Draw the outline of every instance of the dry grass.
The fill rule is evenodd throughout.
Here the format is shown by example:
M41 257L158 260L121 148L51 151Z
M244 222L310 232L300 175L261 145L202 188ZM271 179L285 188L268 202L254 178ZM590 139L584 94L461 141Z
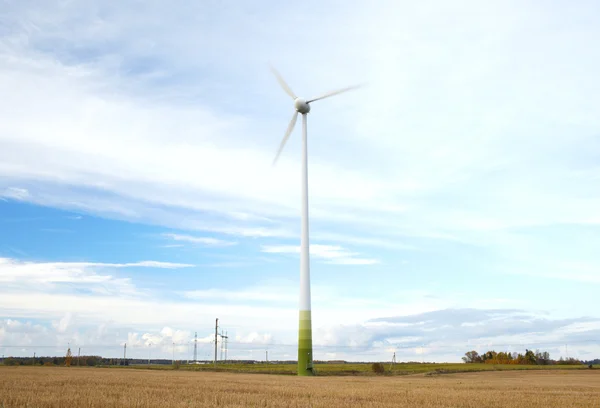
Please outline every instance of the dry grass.
M468 373L447 375L414 375L399 377L337 377L303 378L288 376L172 371L134 370L88 368L0 367L0 407L122 407L323 407L346 407L350 406L377 407L598 407L600 399L600 370L554 371L525 371Z
M397 363L390 372L390 364L383 364L387 375L401 375L425 373L453 373L481 371L532 370L577 370L588 369L583 365L547 365L475 364L453 363L427 363L423 364L417 363ZM215 369L212 364L200 365L181 365L180 370L206 371L213 372L249 373L297 375L297 364L239 364L220 364ZM315 368L318 376L365 375L369 376L376 375L372 370L371 364L359 363L347 363L343 364L316 364ZM134 365L120 368L133 369L146 369L169 370L174 368L170 365Z

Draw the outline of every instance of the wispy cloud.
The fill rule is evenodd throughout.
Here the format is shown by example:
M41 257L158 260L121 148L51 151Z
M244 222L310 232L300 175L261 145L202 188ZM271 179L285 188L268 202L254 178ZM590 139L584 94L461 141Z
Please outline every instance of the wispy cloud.
M25 290L47 291L77 288L85 288L92 293L103 295L108 295L116 293L131 295L140 294L129 278L121 278L95 270L94 268L109 268L133 266L124 264L78 263L56 262L52 263L36 262L24 262L8 258L0 258L0 280L6 289L15 294ZM136 266L145 266L143 262Z
M41 228L40 231L52 233L73 233L74 231L69 229L63 228Z
M195 236L185 235L170 233L161 234L166 238L176 241L202 245L207 246L212 246L219 247L236 245L238 242L224 240L210 237L199 237Z
M364 258L360 257L358 253L352 252L340 246L314 244L310 244L310 255L318 259L325 260L328 264L349 265L372 265L380 262L376 259ZM278 254L300 254L300 247L291 245L262 245L261 251L265 253Z
M109 268L129 268L140 267L151 268L170 269L174 269L194 267L195 265L191 264L156 261L138 261L140 262L122 263L108 263L86 262L65 262L43 263L38 265L66 267L72 266L75 267L86 267ZM4 261L6 262L10 260L0 258L0 264ZM29 263L23 263L23 265L27 265Z
M286 302L295 301L295 293L290 293L290 287L280 288L273 287L267 287L244 290L227 290L219 289L197 290L183 292L183 295L187 298L207 301L250 301L273 302Z
M24 189L16 182L26 183L30 195L11 189L7 196L37 203L180 228L254 238L297 236L296 227L288 224L299 212L299 189L296 181L298 146L292 141L276 171L268 166L286 117L281 92L264 65L276 52L280 69L297 89L327 89L338 82L366 80L371 84L359 96L330 99L314 115L316 136L311 143L311 232L327 234L346 229L354 231L347 243L404 249L427 246L408 241L406 237L444 237L480 242L479 236L528 225L585 222L595 219L600 197L591 192L598 175L593 155L599 150L593 136L598 113L594 103L580 104L581 100L594 100L590 88L579 83L581 65L593 70L598 61L585 45L595 27L584 26L562 32L582 47L557 47L556 33L546 32L541 48L552 46L552 57L559 61L586 61L548 70L541 77L532 67L547 65L522 42L513 47L512 38L530 38L527 15L541 18L536 5L521 8L518 16L499 4L495 14L474 2L470 5L478 22L463 14L450 22L416 5L386 3L367 8L359 3L348 4L342 14L332 5L323 5L321 14L304 13L301 18L313 28L293 55L279 35L267 35L245 9L237 10L240 23L231 26L218 7L206 12L222 23L206 26L182 24L183 7L149 7L141 14L128 1L114 14L114 4L81 9L69 4L58 11L39 3L40 14L11 2L12 30L0 50L7 97L0 101L2 146L0 172L5 188ZM188 75L189 69L206 63L184 49L188 37L207 38L214 29L223 34L217 42L197 45L214 58L214 69L204 70L202 76ZM297 10L282 6L269 12L269 33L280 32L298 17ZM463 45L462 31L494 46L481 48L472 42L458 60L449 50ZM302 54L325 61L330 70L314 70L307 80ZM441 48L419 35L425 28L419 21L438 21L435 31L428 28L426 38L443 37L448 46ZM253 109L241 111L230 100L256 100L272 112ZM539 95L557 81L566 81L554 97L540 100ZM132 20L154 21L159 16L165 27L153 32ZM234 44L236 60L224 59L219 50ZM528 62L518 71L504 67L524 56ZM335 54L322 45L322 37L332 38ZM561 15L558 8L542 16L550 21ZM513 99L505 84L513 85L521 97ZM429 120L433 112L445 112L437 121ZM248 43L230 42L241 33ZM475 109L467 116L460 110L465 106ZM488 24L498 30L493 36L485 28ZM598 79L591 73L586 78L592 83ZM119 64L112 52L118 47ZM399 33L396 22L405 22ZM455 23L465 30L451 30ZM46 133L55 135L49 143Z
M238 342L243 343L254 344L258 344L262 345L272 343L273 341L273 336L268 333L261 334L255 331L244 335L237 335L235 339Z
M344 234L332 232L319 232L313 235L314 238L319 241L324 241L339 242L353 245L370 247L411 251L418 250L417 246L405 243L409 239L406 237L392 237L394 236L379 237L365 236L365 234ZM410 235L419 236L416 233Z
M415 344L426 339L426 343L433 343L435 337L443 337L446 344L454 341L463 343L467 342L484 347L490 347L494 344L507 348L511 347L515 348L523 344L539 342L546 342L560 346L565 340L564 336L580 329L591 333L597 329L600 319L587 317L561 318L551 318L546 315L523 310L511 309L445 309L420 314L373 319L365 324L373 328L372 333L377 332L371 340L375 342L377 338L388 337L396 338L411 337L416 338Z
M546 279L551 279L592 284L600 284L600 264L596 263L570 262L562 262L564 263L550 264L546 265L546 263L528 268L507 268L504 272L510 275L515 275L528 276Z
M25 200L29 198L30 198L30 194L28 190L23 188L13 187L9 187L0 192L0 197L2 197L17 200Z
M168 262L156 261L140 261L140 262L120 264L114 264L120 267L147 267L152 268L173 269L186 268L193 267L193 264L179 263ZM107 264L105 265L109 266L112 264Z
M15 294L20 292L33 290L45 293L56 291L61 293L82 290L91 294L107 296L118 294L127 295L140 295L144 294L132 282L130 278L116 276L109 271L121 268L152 268L169 269L188 268L194 265L155 261L144 261L129 263L62 262L26 262L8 258L0 258L0 280L6 289Z

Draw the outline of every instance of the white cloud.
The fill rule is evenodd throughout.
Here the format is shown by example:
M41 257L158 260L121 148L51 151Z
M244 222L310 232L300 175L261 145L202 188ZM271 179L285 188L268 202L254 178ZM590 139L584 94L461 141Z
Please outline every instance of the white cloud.
M386 227L391 230L401 226L419 231L427 223L429 228L480 229L481 222L450 223L443 200L456 193L468 200L484 180L487 169L506 170L499 181L518 199L521 216L504 200L491 200L467 211L477 220L491 219L486 209L493 208L497 226L519 224L534 217L545 222L556 222L556 203L567 202L583 211L562 212L568 220L591 212L594 203L577 203L562 194L561 200L547 200L544 179L562 174L556 170L548 174L547 162L526 179L514 177L527 166L519 159L531 156L532 151L514 152L498 160L512 142L504 133L525 125L517 110L531 111L537 90L559 74L551 70L529 84L516 74L522 94L529 96L512 108L501 104L504 98L483 98L487 91L497 95L508 75L500 67L481 62L489 51L478 41L469 45L461 59L451 58L450 47L441 47L416 35L426 28L415 21L434 18L425 7L391 4L367 8L354 3L340 16L330 6L323 9L341 23L335 27L349 27L342 37L352 48L339 47L336 53L314 45L329 31L321 18L306 16L313 26L304 51L284 55L281 69L298 90L308 88L295 61L310 48L315 56L324 57L331 70L314 71L310 76L316 91L332 86L331 81L368 80L371 85L358 94L324 102L314 116L315 133L330 135L322 141L315 136L311 157L311 200L315 220L320 218ZM111 53L100 48L95 62L68 63L36 48L53 36L68 55L74 42L98 48L101 37L120 38L123 65L132 64L146 52L159 61L169 61L169 69L156 67L153 73L163 75L200 62L181 49L183 29L149 33L153 48L139 44L135 30L146 31L146 27L96 16L92 8L80 10L70 5L57 14L48 8L45 19L13 5L15 12L41 29L27 32L29 41L24 43L17 33L26 29L15 22L15 35L4 41L2 51L6 90L18 86L18 92L7 92L1 134L4 150L2 174L9 179L22 179L100 188L115 194L115 199L128 199L179 208L215 211L249 224L297 214L299 190L294 182L298 161L290 159L298 147L292 143L277 171L267 168L287 116L273 122L256 113L246 115L224 111L218 100L202 100L195 106L176 106L174 100L188 95L175 80L162 102L147 98L154 76L140 74L130 81L136 86L123 87ZM237 93L233 84L243 81L248 69L257 77L248 92L269 89L256 96L266 103L285 100L264 66L270 51L287 45L270 35L270 46L236 54L245 71L234 69L231 87L225 88L237 99L247 96ZM523 9L517 17L498 6L499 15L516 22L510 25L499 24L489 11L473 3L472 13L500 30L491 38L480 24L468 20L459 25L482 41L489 40L499 48L500 61L521 49L505 49L504 44L524 29L522 17L537 12L533 7ZM107 213L123 210L115 200L95 203L84 197L77 207ZM329 128L345 134L348 147L332 156L326 147L339 139ZM460 33L426 29L434 37L442 34L450 44L464 44ZM167 18L163 9L150 8L136 19ZM243 19L246 32L256 45L261 35L248 19ZM164 25L180 25L177 7L172 8ZM589 182L587 173L577 173L572 180L583 187ZM573 118L571 92L560 103ZM593 103L579 115L594 124ZM295 15L284 6L273 12L286 20ZM200 78L187 78L190 90L206 85ZM478 114L461 115L460 106L474 106ZM423 121L435 111L446 112L435 121ZM194 26L195 38L202 38L207 28ZM578 49L558 49L555 54L579 54ZM343 125L346 118L358 119L358 126ZM73 201L55 199L57 205L74 206ZM208 51L222 48L217 44L202 44ZM69 22L62 32L53 21ZM402 52L397 49L397 36L404 38ZM495 131L500 113L505 113L502 124ZM568 134L571 144L584 141ZM552 207L538 211L542 200ZM364 160L352 160L359 150ZM499 73L495 84L486 79ZM95 21L93 33L85 22ZM131 9L126 6L121 11L124 18ZM397 21L406 21L399 33ZM133 219L141 214L124 212ZM405 53L415 54L407 63ZM452 113L441 109L453 105ZM275 31L284 27L273 22ZM53 134L51 142L43 134ZM431 198L424 203L422 193ZM512 165L512 171L499 166Z
M187 235L176 234L170 233L164 233L163 236L172 240L180 242L186 242L195 244L199 244L207 246L214 246L218 247L227 246L231 246L237 244L236 242L223 240L215 238L209 237L198 237Z
M598 329L598 319L583 317L560 319L521 310L499 309L490 310L480 309L444 309L423 313L411 314L395 317L374 319L360 324L343 325L331 325L320 328L314 332L317 344L334 345L343 344L364 352L376 348L395 349L405 361L412 354L428 356L437 361L460 361L460 357L468 350L486 351L490 349L499 349L523 352L525 348L537 348L551 351L554 358L558 358L561 346L567 342L578 344L578 350L584 348L598 350L593 341ZM467 325L463 323L478 323L473 325Z
M326 262L330 264L347 265L370 265L378 263L379 261L372 259L357 257L358 254L349 251L341 246L337 246L316 244L310 244L310 255L315 258L326 260ZM261 251L265 253L278 254L300 254L300 247L291 245L263 245Z
M360 236L350 235L331 232L320 232L312 235L313 238L319 241L324 241L340 243L344 243L357 246L374 247L389 249L413 251L418 249L417 247L406 243L407 237L384 237L378 238L362 235ZM410 235L419 236L418 231ZM444 239L451 239L451 237L444 237ZM432 236L428 238L436 238Z
M117 14L112 4L89 1L84 8L71 3L58 11L42 3L32 9L13 3L9 6L11 33L0 42L0 86L7 91L0 105L0 191L12 191L11 197L46 205L169 227L246 238L289 238L298 236L299 192L299 138L294 134L276 169L269 166L292 107L267 70L266 62L272 59L296 91L308 95L355 82L366 82L370 85L351 94L318 102L310 116L310 178L311 234L322 243L360 245L361 257L327 254L327 262L369 264L385 257L369 254L372 247L393 250L428 250L440 240L493 247L501 256L511 258L513 247L497 235L520 227L592 222L598 218L597 157L600 151L596 138L600 115L593 91L600 59L590 42L597 28L592 25L566 26L560 34L546 29L562 16L561 7L541 11L534 4L514 10L500 2L487 7L467 0L464 13L440 3L436 7L388 2L368 6L358 3L345 4L341 14L335 5L315 4L320 13L301 12L284 4L258 15L243 6L225 18L219 6L201 12L213 22L207 26L185 23L189 5L151 6L141 12L130 2L122 3ZM282 34L299 19L311 29L292 53ZM219 38L194 44L201 54L188 53L189 38ZM305 63L307 55L329 69L312 69ZM229 49L236 59L223 58L222 49ZM212 69L206 69L205 58L213 58ZM197 244L218 245L209 238ZM538 66L550 67L540 76ZM571 12L586 14L585 7ZM147 24L159 18L161 25Z
M0 192L0 198L5 197L3 198L8 198L18 200L25 200L31 197L28 190L26 189L14 187L9 187L5 189L3 190L5 191Z
M246 305L244 301L258 299L259 288L227 291L209 290L200 295L207 295L202 303L134 296L116 292L107 297L95 295L44 293L38 284L32 284L28 293L0 290L0 312L10 311L17 318L0 324L0 345L20 344L28 354L38 345L57 345L57 350L49 354L63 353L67 343L82 346L83 352L114 356L122 355L123 344L127 342L128 356L171 358L173 350L178 358L187 358L193 349L193 332L199 332L199 350L203 359L212 358L212 340L215 316L219 316L220 327L230 335L230 357L261 358L266 346L271 360L294 352L297 335L297 309L295 304L287 306L276 297L267 299L278 306L259 307ZM444 309L444 303L436 302L416 294L400 293L401 303L393 299L376 304L362 302L360 298L349 296L343 308L336 304L344 299L342 294L316 287L313 320L314 345L317 355L334 352L342 359L380 359L386 356L385 350L396 349L400 360L411 359L415 349L425 346L425 357L439 361L459 359L471 341L480 344L513 344L515 349L521 345L567 341L580 342L579 351L591 350L589 344L584 342L598 329L598 321L582 318L554 320L542 315L509 310ZM294 297L297 287L285 286L276 291ZM27 319L54 321L52 327L27 323ZM25 295L37 300L24 305L20 300ZM241 305L231 304L229 300L243 300ZM398 316L377 319L381 316ZM480 323L471 326L463 323Z
M229 290L213 288L190 290L184 293L184 299L177 293L160 292L147 297L147 289L129 278L122 278L106 273L106 266L74 265L65 262L47 263L31 263L2 259L0 266L0 273L3 283L0 287L0 313L20 319L35 319L39 321L53 321L52 332L56 342L98 344L105 340L110 344L129 342L133 344L166 344L174 338L179 342L190 340L189 332L198 331L203 339L213 330L214 318L218 316L223 327L241 336L244 342L266 344L270 337L251 333L267 333L283 342L292 342L297 336L297 285L287 281ZM355 296L346 296L334 288L313 285L313 302L320 312L314 319L315 328L332 321L346 323L379 315L385 310L392 310L389 302L363 302ZM126 333L139 333L135 336L126 340ZM182 332L176 336L174 327L179 327ZM393 310L398 310L398 303L393 301ZM35 299L35 302L24 302L23 299ZM106 327L112 327L109 337Z
M59 321L54 324L53 325L53 326L56 330L59 333L65 333L71 323L72 318L72 314L71 312L67 312L64 317L62 317Z
M182 294L187 298L207 301L241 301L284 302L295 301L295 293L291 295L289 287L285 287L269 286L271 287L253 288L245 290L230 290L214 289L186 291Z
M189 267L194 265L152 261L144 261L132 263L104 263L82 262L25 262L8 258L0 258L0 280L6 289L17 290L27 290L31 288L65 290L83 286L93 293L107 295L118 293L123 294L134 295L139 293L129 278L122 278L114 276L104 271L117 268L141 267L148 268L164 268L171 269Z
M546 279L552 279L593 284L600 284L600 264L596 262L562 262L556 263L542 262L537 265L526 268L519 268L511 269L507 268L506 274L521 275L535 277Z
M155 261L142 261L138 262L121 264L90 264L90 266L97 266L120 267L147 267L152 268L171 269L175 269L193 267L193 264L178 263Z
M0 321L0 344L5 345L15 345L27 347L28 345L33 344L39 341L40 337L47 336L50 332L47 327L39 324L34 324L30 322L22 322L16 319L5 319Z
M237 335L235 339L237 342L241 343L258 344L262 345L271 343L273 340L273 336L269 333L261 334L257 332L252 332L245 335Z

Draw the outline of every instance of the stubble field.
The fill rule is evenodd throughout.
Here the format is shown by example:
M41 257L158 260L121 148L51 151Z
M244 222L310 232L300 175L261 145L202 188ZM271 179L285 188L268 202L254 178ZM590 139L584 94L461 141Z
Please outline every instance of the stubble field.
M328 377L300 378L292 376L153 370L134 370L87 368L0 367L0 407L127 407L346 407L350 406L377 407L600 407L600 370L509 371L432 375L417 374L404 376L376 377Z

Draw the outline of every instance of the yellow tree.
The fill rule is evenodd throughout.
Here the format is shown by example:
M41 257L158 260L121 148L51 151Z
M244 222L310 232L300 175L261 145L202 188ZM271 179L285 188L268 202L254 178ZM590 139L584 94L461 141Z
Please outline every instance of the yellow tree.
M70 346L67 351L66 357L65 360L65 366L70 367L71 365L72 356L70 348Z

